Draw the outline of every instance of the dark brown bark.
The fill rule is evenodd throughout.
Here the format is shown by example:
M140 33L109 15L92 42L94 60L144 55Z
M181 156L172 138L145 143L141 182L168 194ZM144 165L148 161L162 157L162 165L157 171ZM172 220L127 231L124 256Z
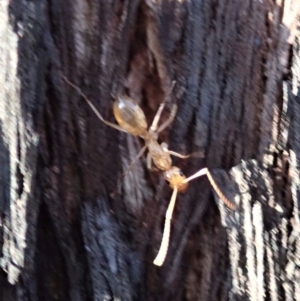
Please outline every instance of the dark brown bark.
M29 1L12 0L2 2L0 8L1 84L0 113L1 121L0 144L0 253L0 300L211 300L299 300L299 158L300 154L299 59L298 0L280 4L269 1L243 1L153 0ZM111 196L121 175L142 146L143 141L105 126L95 115L81 96L62 80L63 75L79 86L108 120L113 121L111 94L126 93L141 105L150 123L171 82L177 81L171 100L178 105L178 113L171 127L160 135L160 141L168 141L170 149L182 153L203 151L206 158L174 159L174 163L188 176L207 165L224 193L239 205L235 213L229 210L217 199L206 177L194 180L185 194L178 197L172 224L169 251L164 265L160 269L152 264L159 248L166 209L172 192L160 173L147 170L145 158L138 160L132 170L125 178L116 196Z

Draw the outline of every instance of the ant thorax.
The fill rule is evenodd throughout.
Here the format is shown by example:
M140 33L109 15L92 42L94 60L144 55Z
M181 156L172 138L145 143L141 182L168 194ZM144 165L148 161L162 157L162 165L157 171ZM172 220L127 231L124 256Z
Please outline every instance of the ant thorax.
M179 168L174 166L164 172L164 177L166 181L168 181L171 188L174 189L176 186L179 192L183 192L187 189L188 185L188 183L183 181L186 179L186 178Z
M146 145L153 161L154 165L158 168L165 171L166 170L170 169L172 165L172 162L170 154L163 149L162 147L152 135L146 135L148 136L144 137Z

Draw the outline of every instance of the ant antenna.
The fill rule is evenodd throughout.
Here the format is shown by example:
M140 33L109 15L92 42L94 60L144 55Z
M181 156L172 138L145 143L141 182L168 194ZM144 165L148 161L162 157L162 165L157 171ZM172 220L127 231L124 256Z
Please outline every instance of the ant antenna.
M174 208L178 190L176 186L175 186L173 190L172 196L166 213L166 217L165 222L163 236L160 248L158 253L156 257L153 262L154 265L161 266L163 263L165 259L167 252L169 244L171 221Z
M210 183L219 197L224 203L226 206L232 210L236 210L236 206L232 201L228 200L224 194L222 192L213 178L211 173L210 172L207 168L204 168L202 169L182 182L186 183L198 177L202 176L206 174Z
M236 205L225 196L220 189L214 180L208 169L207 172L207 176L212 186L219 197L227 207L234 211L235 209L236 211Z

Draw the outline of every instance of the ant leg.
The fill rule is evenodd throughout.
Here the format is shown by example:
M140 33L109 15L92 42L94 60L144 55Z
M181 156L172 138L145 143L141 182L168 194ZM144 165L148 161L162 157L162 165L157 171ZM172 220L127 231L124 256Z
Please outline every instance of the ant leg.
M152 168L152 158L150 152L148 152L147 157L147 167L150 171Z
M115 190L114 191L111 195L114 196L117 192L122 180L129 172L137 160L143 155L147 148L146 144L139 152L135 158L134 158L126 169L126 170L119 179Z
M147 148L146 144L143 148L142 146L142 148L136 156L132 161L125 171L122 176L123 178L128 174L130 170L138 159L143 155Z
M124 129L117 125L113 123L109 122L104 119L100 113L92 103L85 95L81 90L80 88L76 86L72 83L64 76L61 77L73 88L82 96L94 112L99 119L105 124L108 126L109 126L123 132L128 132L124 130Z
M161 132L172 123L176 115L177 111L177 105L175 104L174 103L169 117L164 123L160 125L156 132L159 133Z
M183 181L183 183L186 183L198 177L202 176L206 174L210 183L218 196L223 201L226 206L232 210L236 210L236 205L225 196L222 192L213 178L212 175L207 168L204 168L202 169L193 175Z
M160 266L163 264L168 250L169 242L170 235L171 221L174 208L178 190L176 186L175 185L172 195L166 214L163 236L160 248L158 253L156 257L153 262L154 265Z
M149 130L156 132L158 123L160 119L162 112L169 97L174 87L175 83L175 81L173 81L163 103L161 103L159 108L154 118L151 126ZM166 126L167 126L171 123L175 116L176 115L177 107L178 106L174 105L176 107L175 112L175 113L172 119ZM175 109L173 107L172 111ZM168 121L170 118L169 116L169 118ZM172 114L172 112L170 113Z
M179 153L172 151L168 149L168 145L164 142L160 144L162 145L161 146L163 150L173 156L174 156L178 157L182 159L186 159L192 157L197 157L199 158L204 157L204 153L202 152L195 152L187 155L183 155Z
M168 152L170 155L178 157L182 159L185 159L193 157L202 158L204 157L204 153L200 151L201 152L195 152L187 155L183 155L179 153L172 151L168 150Z
M161 116L161 114L164 108L165 104L165 102L164 102L162 103L161 103L157 112L154 118L151 126L149 130L153 131L155 132L157 128L157 125Z

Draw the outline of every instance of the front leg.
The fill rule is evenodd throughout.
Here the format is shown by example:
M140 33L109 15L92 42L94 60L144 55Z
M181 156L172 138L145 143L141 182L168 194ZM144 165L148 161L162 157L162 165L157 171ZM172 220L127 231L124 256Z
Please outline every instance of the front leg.
M147 168L150 170L152 170L152 158L150 152L148 152L147 157Z

